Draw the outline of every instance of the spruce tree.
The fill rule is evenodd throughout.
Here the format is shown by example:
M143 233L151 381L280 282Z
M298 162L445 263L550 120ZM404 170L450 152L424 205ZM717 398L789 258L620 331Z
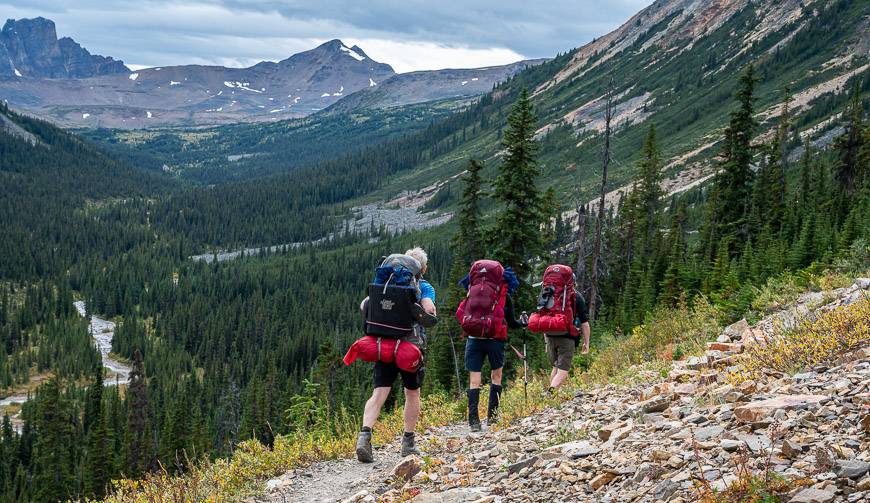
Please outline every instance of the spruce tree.
M740 78L735 96L738 102L738 109L731 113L729 125L726 130L725 139L723 170L718 182L721 186L719 211L721 215L718 234L723 238L733 242L739 250L748 237L747 218L750 203L753 174L751 167L753 156L753 149L751 143L757 124L753 116L755 99L754 92L757 79L754 74L754 67L750 64Z
M462 197L457 219L459 228L451 243L454 254L467 268L475 260L484 258L481 231L481 201L484 196L483 183L480 173L484 164L471 158L466 169L467 175L462 177L463 185Z
M499 174L495 181L495 198L504 205L497 217L495 227L492 232L494 256L505 265L513 268L522 279L530 272L529 260L540 255L543 251L541 228L543 222L542 207L542 197L536 185L540 172L536 157L537 146L534 139L536 121L527 90L523 89L508 118L508 126L504 134L503 145L506 151L504 159L499 166Z
M835 179L841 192L845 196L849 196L854 193L856 185L855 181L859 171L859 160L864 138L862 137L864 132L863 119L863 108L860 97L860 89L857 82L852 91L852 96L846 114L847 120L844 133L835 139L834 145L838 155L838 160L835 167Z
M664 194L661 187L662 176L661 171L663 166L661 152L656 139L656 129L654 124L650 124L643 148L642 157L637 166L638 171L636 181L639 209L638 216L640 225L638 226L642 237L640 244L639 253L647 255L651 253L656 236L656 232L659 226L657 221L661 206L661 200Z
M36 399L35 433L33 482L35 500L44 501L52 501L65 500L71 497L74 486L74 466L71 451L75 448L69 405L61 394L60 386L56 378L51 378L41 386Z
M127 405L128 413L125 431L126 459L125 466L127 475L135 479L153 468L154 451L146 377L142 353L137 349L133 353L133 358L127 391Z

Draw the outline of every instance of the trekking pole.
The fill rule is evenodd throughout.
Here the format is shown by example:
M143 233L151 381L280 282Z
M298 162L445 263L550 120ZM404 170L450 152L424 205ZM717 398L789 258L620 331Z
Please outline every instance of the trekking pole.
M524 359L523 357L524 373L524 397L526 408L528 408L528 393L527 389L528 381L527 374L528 376L528 359L526 343L527 335L527 326L523 326L523 351ZM524 321L526 318L526 313L525 310L522 314Z
M453 358L456 377L457 393L457 398L462 399L462 386L461 384L457 358L453 339L452 332L447 334L450 341L451 349Z

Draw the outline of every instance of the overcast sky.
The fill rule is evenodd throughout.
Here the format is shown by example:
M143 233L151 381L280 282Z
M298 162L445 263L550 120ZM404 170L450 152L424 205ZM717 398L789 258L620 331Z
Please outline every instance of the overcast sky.
M349 45L358 44L372 59L392 65L397 72L452 67L474 67L502 64L526 58L549 57L585 43L615 28L652 0L511 0L489 1L459 0L352 0L205 0L183 1L143 0L0 0L0 15L3 19L42 16L56 21L58 36L70 36L92 52L121 59L132 68L186 64L214 64L239 67L265 60L277 61L336 37Z

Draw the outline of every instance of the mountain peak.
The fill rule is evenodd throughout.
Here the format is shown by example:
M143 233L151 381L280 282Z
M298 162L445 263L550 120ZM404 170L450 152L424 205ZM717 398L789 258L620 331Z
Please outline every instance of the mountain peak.
M7 19L0 34L0 78L80 78L128 72L129 70L122 62L109 57L93 55L69 37L58 39L55 24L52 20L41 17L27 19Z

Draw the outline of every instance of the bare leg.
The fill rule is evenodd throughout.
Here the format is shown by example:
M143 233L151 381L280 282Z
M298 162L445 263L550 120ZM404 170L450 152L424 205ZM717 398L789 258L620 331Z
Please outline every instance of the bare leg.
M481 384L481 372L469 372L469 389L479 389Z
M390 387L379 387L374 389L372 395L365 405L363 421L363 426L366 427L372 428L377 420L380 413L381 409L387 398L391 389ZM419 393L417 394L418 405L419 407Z
M413 390L405 389L404 425L404 432L414 432L418 421L421 409L420 389Z
M491 383L497 385L501 385L502 379L502 374L503 368L499 368L491 371ZM479 387L479 382L478 385Z
M555 380L558 369L555 367L553 367L552 371L551 369L550 379L551 387L554 380Z
M568 371L554 368L554 374L552 378L550 386L553 388L558 388L567 380L569 373Z

